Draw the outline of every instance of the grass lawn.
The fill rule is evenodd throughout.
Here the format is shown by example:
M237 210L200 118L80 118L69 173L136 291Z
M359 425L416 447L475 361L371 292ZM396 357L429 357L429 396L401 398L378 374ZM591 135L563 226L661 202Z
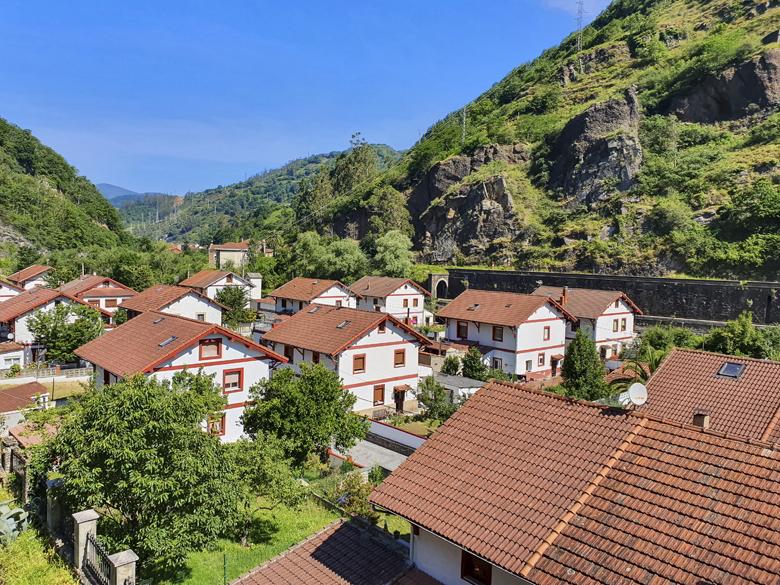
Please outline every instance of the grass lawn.
M397 428L425 437L429 436L440 424L439 421L429 420L424 420L420 421L412 421L398 424L394 424Z
M85 392L86 390L82 382L74 381L67 381L63 382L57 381L53 383L53 392L51 383L46 385L50 392L50 399L53 400L79 395Z
M228 582L238 577L270 559L325 527L329 523L337 519L338 515L322 507L313 500L308 499L297 510L278 505L273 511L262 510L258 513L251 539L253 543L250 547L242 547L239 543L226 540L220 541L215 550L202 551L190 554L187 565L190 574L181 580L173 582L167 581L165 585L173 583L191 585L222 585L224 554L227 559L227 574Z

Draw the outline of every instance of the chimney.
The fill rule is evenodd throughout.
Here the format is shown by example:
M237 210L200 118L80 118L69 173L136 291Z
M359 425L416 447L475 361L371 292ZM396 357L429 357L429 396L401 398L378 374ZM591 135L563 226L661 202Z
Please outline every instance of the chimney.
M703 429L709 429L711 421L711 414L709 410L701 408L694 409L693 420L693 424Z
M562 289L562 291L559 304L563 306L566 304L568 295L568 288L569 287L565 286Z

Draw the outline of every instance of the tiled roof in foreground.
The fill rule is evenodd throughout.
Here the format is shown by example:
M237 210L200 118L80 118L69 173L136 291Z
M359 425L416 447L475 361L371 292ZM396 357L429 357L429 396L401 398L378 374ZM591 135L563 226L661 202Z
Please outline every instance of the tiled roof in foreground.
M235 581L234 585L441 585L436 580L415 570L410 570L410 563L405 552L377 529L364 527L352 522L336 521L308 539Z
M523 388L519 385L491 382L479 391L420 448L372 493L372 501L506 570L541 585L565 582L576 583L772 583L780 571L780 452L767 443L747 442L709 431Z

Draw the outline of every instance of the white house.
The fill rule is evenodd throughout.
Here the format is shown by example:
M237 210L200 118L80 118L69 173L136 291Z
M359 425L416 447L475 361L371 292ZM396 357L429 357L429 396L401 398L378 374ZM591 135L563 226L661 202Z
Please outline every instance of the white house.
M397 319L385 313L313 304L272 328L263 338L264 343L287 358L289 366L297 368L302 362L322 364L339 375L345 388L357 396L354 411L371 413L375 407L391 406L402 411L404 402L410 398L409 393L416 390L419 376L418 355L419 347L430 343L427 339Z
M431 296L428 291L410 279L379 276L364 276L349 287L351 291L357 295L357 309L385 312L410 325L415 326L431 323L432 314L425 309L425 298Z
M241 268L249 262L249 241L242 241L238 242L227 242L220 244L211 244L208 249L209 259L209 264L218 269L229 267Z
M13 341L0 342L0 370L7 370L16 365L22 367L32 361L32 355L30 346Z
M557 375L564 356L567 323L577 320L556 301L545 297L504 292L473 290L463 292L439 312L438 316L446 320L446 337L450 340L469 343L478 347L488 367L499 369L507 373L534 379Z
M357 308L357 296L347 287L336 280L296 277L268 294L275 300L275 312L280 313L294 313L313 303L324 305L353 308Z
M26 291L0 304L0 342L11 341L24 346L22 366L39 359L42 348L34 343L34 336L29 327L29 320L37 311L47 311L62 303L71 304L77 303L82 305L89 306L86 302L60 291L41 287L37 287ZM106 321L110 320L111 315L103 309L92 307L97 309Z
M223 305L188 287L165 285L153 285L120 305L128 311L128 317L133 318L144 312L153 311L158 311L214 324L222 324Z
M24 289L13 284L13 283L0 279L0 302L7 300L16 296L21 293Z
M47 286L46 278L52 269L51 267L44 265L32 265L8 276L7 280L18 287L28 290L40 286Z
M602 358L617 357L623 348L632 343L636 336L634 329L635 316L643 314L637 305L623 292L603 290L563 287L541 286L532 294L551 298L576 317L578 321L567 323L566 337L568 343L576 334L578 328L583 330L595 342Z
M248 306L255 308L262 297L262 275L255 273L248 273L246 278L229 271L205 269L181 281L178 286L191 288L211 299L215 300L222 289L233 287L242 287L246 292Z
M137 295L135 290L111 278L93 274L94 275L84 275L60 286L59 290L75 297L95 307L113 314L121 303Z
M33 382L0 384L0 434L7 435L9 429L23 422L25 412L31 409L46 408L54 405L50 401L50 394L48 389L37 381Z
M223 442L235 441L244 433L240 420L249 396L249 388L262 380L268 379L272 368L277 364L285 362L285 358L268 349L217 325L160 312L148 311L139 315L120 326L77 349L75 354L94 365L96 384L100 387L139 373L161 380L169 380L178 372L185 370L213 375L216 384L222 388L227 403L221 415L207 422L207 430L220 436Z

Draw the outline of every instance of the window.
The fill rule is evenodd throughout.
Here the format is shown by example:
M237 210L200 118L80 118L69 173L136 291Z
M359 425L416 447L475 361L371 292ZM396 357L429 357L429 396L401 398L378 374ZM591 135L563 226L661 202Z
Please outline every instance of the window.
M461 577L465 580L476 585L490 585L492 580L492 565L485 561L463 550L461 554Z
M543 351L538 354L538 359L537 361L539 366L543 366L545 365L546 355Z
M468 322L458 321L457 324L457 337L461 339L466 339L468 336Z
M620 327L620 331L625 332L627 329L627 319L625 318L621 318Z
M405 366L405 355L406 353L404 349L395 350L394 355L394 367L398 368Z
M527 371L531 371L533 367L532 364L532 360L526 360L525 365L525 370Z
M222 353L222 345L220 339L205 339L200 341L199 346L199 357L201 360L206 359L216 359L221 357Z
M606 359L608 350L608 347L606 346L602 346L599 348L600 354L600 356L602 360Z
M613 332L618 332L619 330L619 321L618 319L614 319L613 322L613 326L612 328Z
M236 392L240 392L243 387L243 369L237 369L235 370L226 370L223 374L223 389L225 393Z
M103 385L107 386L111 384L111 373L107 370L103 369Z
M365 354L358 354L353 356L353 374L365 373L366 358Z
M320 353L318 352L312 352L312 363L317 364L321 363L320 362Z
M418 317L416 316L412 316L411 319L411 323L414 327L415 326L418 324Z
M614 303L614 308L618 309L620 305L620 301L618 298Z
M376 306L379 304L379 299L376 297L374 297L373 300L373 305Z
M343 303L341 300L337 300L335 306L338 308L342 307Z
M413 301L413 307L418 307L419 305L419 300L418 298L414 298Z
M409 300L405 298L404 300L403 298L403 308L408 308L409 306Z
M5 358L4 361L4 366L7 368L14 365L21 365L21 358L17 357L11 357L9 358Z
M495 341L499 341L499 342L503 341L503 327L501 326L493 326L492 333L492 339Z
M282 309L286 309L287 307L287 300L285 299L281 299L281 305Z
M117 299L106 299L105 303L105 307L108 308L114 308L118 306L118 303Z
M549 326L544 326L543 333L543 340L545 341L549 341L551 337L551 327Z
M213 435L222 436L225 434L225 413L215 416L209 417L207 422L208 432Z
M199 322L200 321L204 322L206 317L205 314L206 313L198 313L196 314L196 318Z
M88 304L94 307L100 307L100 301L97 299L91 299L87 301Z
M613 358L617 358L619 353L619 345L617 344L613 344L611 348L612 352L612 356Z
M229 273L226 277L226 283L228 284L232 284L233 282L233 277L232 273Z
M386 332L386 323L387 322L383 321L379 324L378 329L378 333L380 333L381 334Z
M373 405L376 406L384 404L385 386L383 385L376 385L373 389Z
M288 360L290 364L294 364L294 347L290 345L285 345L284 350L284 355Z
M503 370L503 361L501 358L493 357L492 359L492 363L491 368L499 370Z
M718 371L717 375L728 378L736 379L740 377L746 368L746 364L735 362L725 362Z

